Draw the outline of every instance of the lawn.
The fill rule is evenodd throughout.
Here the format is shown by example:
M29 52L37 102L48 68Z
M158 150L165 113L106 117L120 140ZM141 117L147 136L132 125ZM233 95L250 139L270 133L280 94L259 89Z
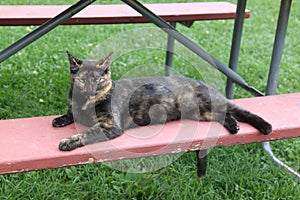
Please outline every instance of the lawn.
M199 180L196 175L195 156L193 152L184 154L171 164L156 171L141 173L131 173L116 170L113 164L94 164L0 176L0 199L296 199L300 197L300 184L294 177L274 165L262 150L259 143L239 146L214 148L210 150L207 177ZM138 76L163 75L165 35L152 24L136 24L134 25L119 25L61 26L0 64L0 119L4 119L63 114L66 110L66 102L69 83L69 71L66 50L81 58L94 57L99 58L112 51L116 52L112 68L113 79ZM245 21L244 32L238 72L247 82L260 90L265 91L280 0L249 0L247 8L251 10L251 17ZM286 93L299 92L300 62L299 63L300 47L299 29L300 25L300 1L294 1L292 8L281 68L277 93L281 94ZM223 63L228 63L229 57L233 20L196 22L190 29L178 24L178 29L198 43ZM225 77L176 43L176 53L174 65L174 72L187 76L201 79L224 91ZM300 139L290 139L272 142L276 154L288 164L300 172ZM35 28L36 27L0 27L0 50L4 48ZM40 0L2 0L0 4L68 4L76 1ZM249 93L237 87L235 98L252 97ZM175 0L150 0L146 3L161 2L180 2ZM116 0L106 0L95 3L120 3ZM161 156L158 160L170 159L168 157ZM149 161L145 159L140 163ZM123 43L125 37L127 43Z

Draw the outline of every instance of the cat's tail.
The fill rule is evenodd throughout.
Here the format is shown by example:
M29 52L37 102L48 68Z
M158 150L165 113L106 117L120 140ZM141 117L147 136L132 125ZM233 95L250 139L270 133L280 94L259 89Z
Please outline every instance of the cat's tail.
M241 108L233 104L229 103L227 107L227 112L228 112L238 120L238 121L247 123L251 125L257 129L263 134L266 135L272 132L272 125L259 116L255 114Z

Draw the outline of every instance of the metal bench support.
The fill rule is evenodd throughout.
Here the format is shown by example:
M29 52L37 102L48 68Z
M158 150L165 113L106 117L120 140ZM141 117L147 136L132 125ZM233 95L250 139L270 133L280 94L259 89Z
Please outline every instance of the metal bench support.
M287 29L290 10L292 4L292 0L282 0L279 14L275 38L274 43L273 50L270 67L268 79L266 93L266 95L272 95L276 94L276 90L278 83L278 78L281 62L284 47L284 43ZM299 179L300 179L300 174L288 166L276 157L273 152L271 146L270 142L263 142L262 145L263 148L273 161L275 164L285 169L290 173Z
M209 151L205 149L203 150L198 150L196 151L197 161L197 174L199 178L201 178L205 177L206 173L207 163L208 156L207 155L207 151Z

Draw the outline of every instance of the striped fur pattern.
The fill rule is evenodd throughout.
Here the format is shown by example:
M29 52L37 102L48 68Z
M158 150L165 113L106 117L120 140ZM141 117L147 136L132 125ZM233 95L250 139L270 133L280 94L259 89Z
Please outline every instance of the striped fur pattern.
M272 130L272 126L262 118L231 103L222 95L216 90L210 86L200 81L180 76L162 77L154 77L130 79L125 79L114 81L111 78L110 65L112 54L100 60L82 60L75 57L68 52L70 64L70 77L71 83L68 96L68 110L66 114L54 119L52 123L53 127L62 127L70 124L74 122L78 122L87 126L87 129L61 141L58 148L63 151L69 151L85 145L108 140L115 138L121 135L125 129L154 124L160 124L175 120L184 119L188 119L200 121L219 121L230 133L235 134L239 131L239 125L238 121L247 123L253 126L263 134L269 134Z

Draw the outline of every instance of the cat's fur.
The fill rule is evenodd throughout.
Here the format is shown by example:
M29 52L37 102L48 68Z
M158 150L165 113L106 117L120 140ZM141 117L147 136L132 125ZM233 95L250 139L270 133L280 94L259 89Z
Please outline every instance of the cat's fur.
M115 81L111 80L110 63L112 54L101 60L81 60L68 53L70 64L70 71L71 85L69 90L68 109L66 114L54 119L52 123L54 127L63 127L76 121L90 127L79 133L61 141L59 145L59 150L68 151L89 144L112 139L119 136L127 129L152 124L163 123L184 118L189 119L203 121L219 121L230 133L234 134L239 131L239 126L238 121L245 122L252 125L264 134L269 134L272 130L272 126L262 118L254 114L240 108L231 103L222 95L212 87L200 81L180 76L162 77L155 77L132 79L126 79Z

